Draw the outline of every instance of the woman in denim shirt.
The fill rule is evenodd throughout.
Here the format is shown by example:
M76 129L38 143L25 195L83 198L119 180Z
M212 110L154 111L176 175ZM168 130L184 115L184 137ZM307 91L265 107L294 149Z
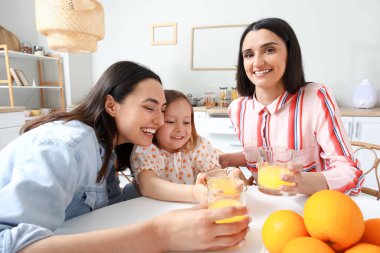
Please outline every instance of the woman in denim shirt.
M163 123L163 113L166 103L160 79L157 75L150 70L136 63L124 61L116 63L107 69L84 101L71 112L59 112L41 117L26 124L23 129L24 133L0 151L0 252L135 252L188 251L224 248L238 244L247 234L249 218L233 224L215 224L215 220L223 219L232 216L246 214L246 208L242 207L209 210L202 206L174 211L144 222L132 225L89 233L68 235L54 235L54 231L66 220L102 207L124 200L115 175L115 163L118 171L129 167L129 157L133 144L148 147L152 142L153 134Z

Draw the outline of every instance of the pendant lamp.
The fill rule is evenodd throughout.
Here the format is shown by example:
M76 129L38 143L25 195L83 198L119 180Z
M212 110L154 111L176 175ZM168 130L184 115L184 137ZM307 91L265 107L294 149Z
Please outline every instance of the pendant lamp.
M53 50L58 51L71 53L90 52L95 52L97 49L97 41L104 39L104 13L102 5L95 0L36 0L35 5L37 31L43 35L47 36L48 47Z

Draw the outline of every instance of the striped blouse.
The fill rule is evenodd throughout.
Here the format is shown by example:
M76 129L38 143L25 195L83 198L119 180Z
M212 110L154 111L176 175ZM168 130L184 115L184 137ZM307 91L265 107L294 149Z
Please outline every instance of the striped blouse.
M348 194L358 194L364 178L354 158L352 149L341 119L340 112L329 88L325 85L309 83L295 94L285 92L270 104L265 106L252 97L242 97L233 101L229 108L229 115L239 139L243 145L248 167L254 171L257 160L256 147L271 146L285 147L296 150L297 162L303 165L304 171L313 172L322 172L330 189L335 189Z

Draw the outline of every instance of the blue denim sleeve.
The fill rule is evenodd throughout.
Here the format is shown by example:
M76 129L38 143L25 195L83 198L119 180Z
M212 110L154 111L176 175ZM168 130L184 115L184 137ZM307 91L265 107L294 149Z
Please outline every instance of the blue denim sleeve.
M23 145L15 143L7 147L0 152L3 161L7 163L0 165L0 207L0 252L16 252L37 240L50 236L65 220L65 210L72 199L80 177L86 176L80 175L77 163L76 154L70 146L66 143L56 142L52 140L44 140L38 143L32 142L26 142L32 146L25 145L25 137L21 136L24 141Z
M18 252L25 244L25 246L40 239L45 238L54 234L50 230L40 227L36 225L28 224L20 224L16 227L0 225L0 241L2 244L0 247L0 252L10 252L8 253Z

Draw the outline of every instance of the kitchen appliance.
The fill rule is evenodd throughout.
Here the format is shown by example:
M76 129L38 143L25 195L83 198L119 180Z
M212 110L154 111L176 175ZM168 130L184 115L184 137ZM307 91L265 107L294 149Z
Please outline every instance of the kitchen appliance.
M200 105L199 104L199 103L202 98L193 98L192 94L190 93L186 95L188 96L187 97L191 103L191 105L195 107Z
M377 91L371 84L367 79L364 79L355 90L353 94L352 100L353 102L355 107L360 108L364 108L368 109L374 107L377 101Z

